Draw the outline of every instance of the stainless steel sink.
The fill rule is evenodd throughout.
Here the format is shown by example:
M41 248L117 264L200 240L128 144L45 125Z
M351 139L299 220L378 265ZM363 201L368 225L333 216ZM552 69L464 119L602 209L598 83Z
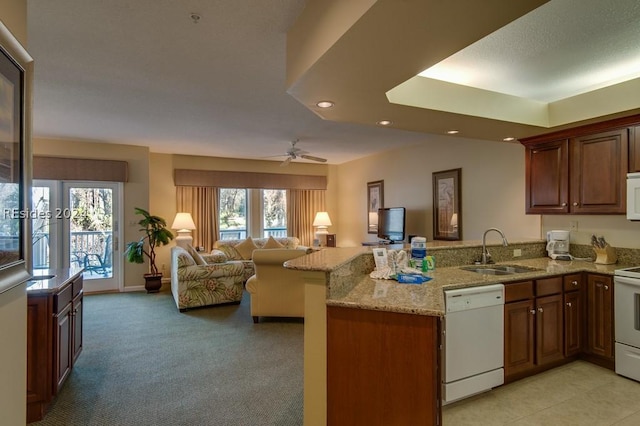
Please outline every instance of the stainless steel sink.
M460 269L468 271L475 272L480 274L493 275L508 275L528 272L537 271L541 269L535 268L516 265L473 265L471 266L461 267Z

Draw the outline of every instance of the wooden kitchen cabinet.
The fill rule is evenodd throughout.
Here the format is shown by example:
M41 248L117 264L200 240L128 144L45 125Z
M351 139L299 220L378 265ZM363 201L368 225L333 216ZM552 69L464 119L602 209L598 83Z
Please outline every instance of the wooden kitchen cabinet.
M522 139L520 141L525 147L526 204L525 209L527 214L626 214L626 173L630 170L640 169L640 143L638 134L640 115L614 120Z
M582 274L572 274L563 277L564 287L564 294L563 298L564 306L564 331L565 335L564 344L564 357L570 357L575 356L581 353L584 348L584 337L585 329L584 325L585 319L584 293L583 288L584 288Z
M63 385L82 349L82 321L83 279L81 274L66 280L61 280L59 286L54 284L43 291L27 290L27 422L34 422L42 419L50 402Z
M440 350L440 317L327 306L327 425L361 424L366 425L441 425L440 406L441 395Z
M611 368L614 361L614 309L613 304L614 298L613 294L614 290L612 277L595 274L587 274L587 354L594 356L603 361L605 366Z
M543 369L564 358L564 330L562 290L563 286L562 277L554 277L531 281L516 283L509 283L505 285L505 351L504 355L505 371L505 381L511 381Z
M527 145L526 152L526 213L535 214L555 214L562 213L585 214L595 213L599 214L626 213L626 177L628 162L628 129L624 128L575 138L548 141Z

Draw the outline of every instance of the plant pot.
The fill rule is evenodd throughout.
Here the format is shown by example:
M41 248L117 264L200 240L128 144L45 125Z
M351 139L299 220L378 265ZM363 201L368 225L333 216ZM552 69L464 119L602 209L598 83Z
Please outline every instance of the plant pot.
M148 293L158 293L162 285L162 273L158 274L144 274L145 282L145 288Z

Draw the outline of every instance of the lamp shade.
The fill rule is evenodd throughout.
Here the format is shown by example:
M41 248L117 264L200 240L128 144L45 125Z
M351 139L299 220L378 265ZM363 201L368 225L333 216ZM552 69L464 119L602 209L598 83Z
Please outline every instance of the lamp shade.
M323 227L325 228L332 225L328 212L317 212L314 220L313 225L315 227Z
M172 229L185 230L192 230L197 229L190 213L182 212L176 213L176 215L172 225Z

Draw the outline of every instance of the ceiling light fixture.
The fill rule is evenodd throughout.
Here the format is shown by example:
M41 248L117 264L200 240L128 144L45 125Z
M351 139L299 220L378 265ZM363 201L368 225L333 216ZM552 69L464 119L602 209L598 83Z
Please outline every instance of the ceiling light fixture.
M452 135L457 134L460 132L457 130L448 130L447 133L448 134Z
M514 141L515 139L515 137L506 137L502 139L504 140L503 141L507 142Z
M334 102L330 101L320 101L315 104L320 108L329 108L334 106Z
M383 126L388 126L392 124L393 122L389 120L381 120L376 123Z
M190 18L194 24L197 24L201 18L201 15L197 13L190 13L189 18L190 16Z

